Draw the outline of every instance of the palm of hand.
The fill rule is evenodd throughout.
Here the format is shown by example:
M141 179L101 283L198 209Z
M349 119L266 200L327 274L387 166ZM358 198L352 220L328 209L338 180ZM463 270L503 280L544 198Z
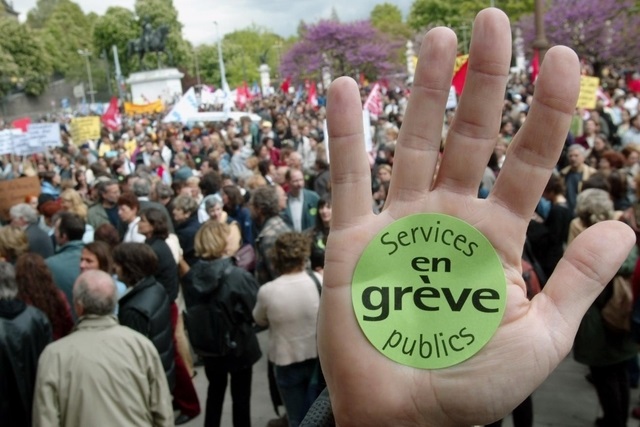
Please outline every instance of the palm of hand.
M358 120L360 101L352 81L336 80L329 91L328 115L332 157L333 213L331 232L327 245L323 294L318 328L320 354L339 425L467 425L490 422L504 416L536 388L569 351L582 315L618 268L634 239L622 224L606 223L588 230L569 249L542 293L529 303L519 268L526 226L562 146L577 95L578 73L576 57L565 48L550 50L539 80L534 101L527 123L514 142L494 190L486 201L476 199L477 184L497 136L497 125L508 64L510 40L502 35L509 34L508 20L496 10L482 12L477 19L466 86L437 175L433 180L438 156L438 125L422 129L421 123L434 123L443 112L451 71L421 68L421 63L451 63L455 52L452 36L445 30L431 31L423 43L414 88L398 143L394 174L385 210L377 217L370 212L369 172L365 153L353 149L363 135ZM503 263L507 280L507 305L501 325L489 343L471 359L448 369L420 370L395 363L378 352L360 331L351 304L351 280L358 258L377 233L396 219L418 212L440 212L455 216L474 226L491 241ZM603 241L597 230L612 237L610 241Z

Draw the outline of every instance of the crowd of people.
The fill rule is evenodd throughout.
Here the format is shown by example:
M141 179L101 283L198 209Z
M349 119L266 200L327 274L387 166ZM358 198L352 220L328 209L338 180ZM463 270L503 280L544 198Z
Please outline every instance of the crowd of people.
M91 425L98 416L120 425L168 425L186 423L202 411L193 385L194 365L202 362L209 384L204 425L219 427L227 382L230 375L234 426L249 426L252 367L265 351L270 364L270 389L275 408L284 405L287 415L269 424L298 426L322 387L316 342L316 320L319 308L325 249L331 225L332 207L324 107L317 108L284 93L253 101L249 108L262 119L253 123L249 117L217 123L163 124L160 116L127 117L119 132L104 131L97 141L73 141L61 119L62 146L27 158L5 157L1 168L4 180L38 175L42 189L11 208L0 235L0 320L7 326L0 330L3 381L0 391L0 418L12 425L73 425ZM640 101L621 79L608 79L608 99L600 99L595 110L577 110L561 158L529 223L526 260L533 264L542 287L557 265L567 244L594 223L616 218L640 232ZM639 380L636 345L630 333L607 329L600 313L614 292L609 285L585 316L575 341L575 359L588 366L604 414L598 426L626 426L629 388ZM382 212L394 171L395 149L408 101L409 89L387 88L383 113L372 122L373 148L368 154L371 177L371 212ZM227 355L211 355L190 344L182 313L201 298L225 300L235 329L241 330ZM526 122L534 87L525 76L513 75L506 91L499 137L477 193L485 198L494 187L517 131ZM634 249L616 276L633 282L635 293L640 292L638 253ZM517 426L532 426L532 406L524 404ZM445 115L440 151L446 151L447 132L452 125L452 110ZM269 328L268 348L260 349L255 335L263 328ZM89 385L95 394L83 393Z

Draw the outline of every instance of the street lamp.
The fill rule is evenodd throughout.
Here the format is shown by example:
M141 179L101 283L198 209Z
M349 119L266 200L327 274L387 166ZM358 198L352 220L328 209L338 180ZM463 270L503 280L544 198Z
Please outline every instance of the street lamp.
M91 105L95 103L93 86L91 68L89 58L91 56L91 52L89 50L83 49L78 49L78 54L84 57L86 65L89 85L89 92L91 101Z
M201 82L199 65L198 54L196 49L193 49L195 63L196 70L197 84L199 88L201 86Z

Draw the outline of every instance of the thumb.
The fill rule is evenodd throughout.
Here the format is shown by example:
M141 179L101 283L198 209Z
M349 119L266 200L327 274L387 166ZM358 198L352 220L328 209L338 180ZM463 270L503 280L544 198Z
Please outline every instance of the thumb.
M630 227L619 221L604 221L588 228L579 235L568 248L540 295L542 298L534 298L532 303L536 310L541 312L550 327L549 331L560 340L568 341L566 337L574 337L581 320L587 310L615 274L628 255L635 242L635 235ZM571 347L571 341L564 344Z

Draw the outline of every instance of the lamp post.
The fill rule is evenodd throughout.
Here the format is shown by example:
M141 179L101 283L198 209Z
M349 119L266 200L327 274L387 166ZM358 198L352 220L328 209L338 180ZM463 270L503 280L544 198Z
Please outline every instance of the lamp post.
M91 68L89 58L91 56L91 52L85 49L79 49L78 54L84 57L87 70L87 73L89 85L89 92L91 101L91 105L95 103L94 92L92 78Z
M201 82L199 65L198 54L196 49L193 50L194 55L196 71L197 84L199 88L201 86Z
M544 7L545 5L543 0L535 0L535 11L534 13L536 37L531 46L539 51L539 62L541 66L545 54L549 47L549 43L546 36L544 25Z

